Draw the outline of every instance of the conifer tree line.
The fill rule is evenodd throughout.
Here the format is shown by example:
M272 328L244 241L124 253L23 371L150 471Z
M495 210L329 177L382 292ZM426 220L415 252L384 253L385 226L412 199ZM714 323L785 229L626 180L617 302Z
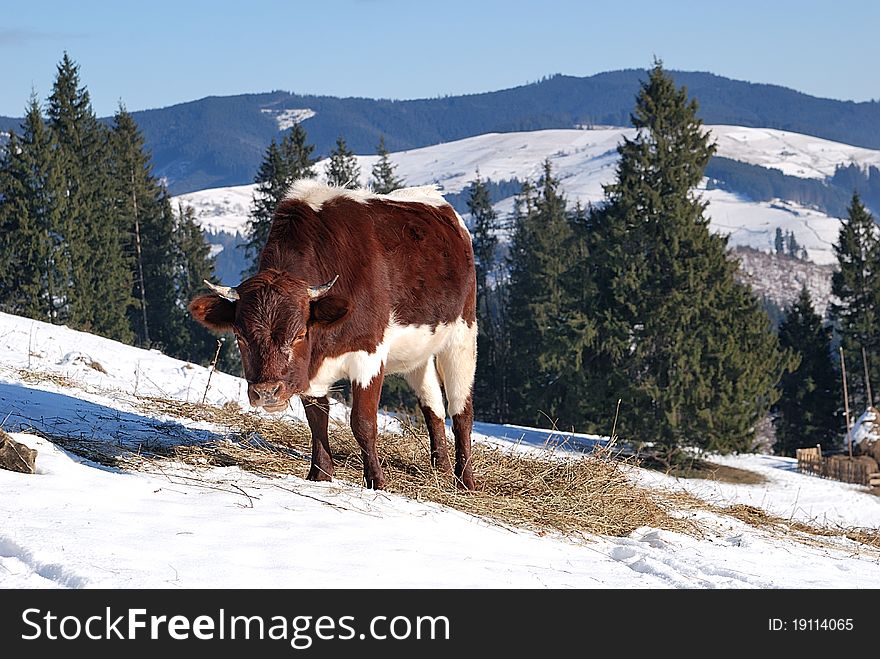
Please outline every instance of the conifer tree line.
M151 173L150 157L144 148L144 139L131 115L121 104L109 128L99 121L92 109L88 90L81 84L78 65L65 53L57 68L52 90L44 109L35 93L30 99L19 132L12 131L0 162L0 310L89 332L142 347L158 348L173 356L205 364L214 354L215 339L190 319L185 306L212 275L213 262L191 208L174 208L162 182Z
M774 411L777 452L794 456L796 448L820 446L826 450L848 448L846 437L848 430L843 394L843 375L845 371L852 420L877 403L874 389L880 381L880 248L880 233L875 221L856 190L852 197L840 227L834 249L838 264L832 276L832 299L825 318L817 314L808 290L804 288L779 327L780 343L797 354L798 364L794 370L784 376L779 385L781 397Z
M800 446L839 447L843 422L839 394L839 369L832 353L832 336L840 336L852 360L863 345L869 350L871 373L880 368L876 327L880 320L880 262L880 243L871 218L855 196L841 233L834 293L839 301L827 322L816 314L807 289L787 311L777 335L753 291L735 277L738 264L730 255L725 237L709 232L705 203L694 192L715 149L696 118L697 106L657 63L639 92L631 119L638 135L622 143L616 181L605 187L604 202L589 208L567 203L548 159L537 181L523 183L510 217L499 218L490 199L491 182L477 174L467 198L477 275L478 357L474 401L480 419L607 434L613 426L618 435L655 445L657 455L674 461L684 446L725 452L750 450L758 423L772 411L778 452L790 455ZM271 221L272 211L294 179L317 176L303 129L298 125L280 144L270 143L257 176L248 243L252 273ZM340 187L356 187L361 174L358 162L341 135L325 166L325 180ZM405 185L380 138L368 186L382 195ZM384 406L412 408L416 402L403 382L390 377L383 392ZM805 256L793 234L777 231L776 253ZM854 404L866 403L863 387L853 380ZM503 229L512 235L505 249L497 238Z
M613 426L620 437L653 444L655 453L673 462L684 446L725 452L751 450L757 424L770 413L774 421L776 452L792 456L796 448L820 444L827 449L840 447L845 433L839 367L832 348L836 336L843 342L851 372L862 364L860 350L865 347L872 381L880 385L880 235L856 194L841 229L833 304L828 320L817 315L806 288L788 310L777 335L752 290L735 276L738 264L728 251L726 237L709 232L706 205L694 192L714 151L696 116L697 106L657 62L639 91L631 120L638 134L622 143L616 181L605 187L604 202L588 208L566 203L548 160L538 181L524 183L511 218L497 218L488 197L486 182L478 175L470 190L469 207L477 271L479 336L475 405L480 419L609 434ZM803 256L793 236L777 232L777 252ZM868 404L860 378L849 378L856 410ZM496 236L503 227L513 232L507 251L503 255Z
M737 280L725 237L710 232L705 202L694 192L714 151L685 89L677 87L658 62L640 88L631 118L637 134L620 145L617 175L599 204L587 208L567 201L548 159L537 180L523 183L510 217L499 218L489 197L492 183L478 174L467 199L477 272L478 358L474 400L479 419L608 434L650 444L671 462L683 447L724 451L750 450L758 422L772 411L778 452L791 455L800 446L838 447L844 428L836 345L839 341L847 361L852 408L859 411L872 404L867 383L880 387L880 231L856 193L852 199L835 248L838 261L828 319L818 316L806 288L788 310L777 335L751 289ZM87 331L204 364L213 357L217 339L190 319L185 306L212 276L213 262L191 208L174 207L162 182L153 175L143 138L132 116L121 105L109 127L97 121L76 64L65 53L44 107L33 94L19 131L13 131L0 159L0 310ZM276 206L295 179L317 177L313 147L299 123L270 143L257 175L245 250L252 275ZM362 172L341 135L322 173L331 184L356 188ZM405 185L380 138L368 186L384 195ZM406 386L390 379L382 400L387 405L415 404ZM793 235L777 233L776 251L801 255ZM221 365L238 374L234 342L228 341ZM510 232L510 243L498 242L502 228Z

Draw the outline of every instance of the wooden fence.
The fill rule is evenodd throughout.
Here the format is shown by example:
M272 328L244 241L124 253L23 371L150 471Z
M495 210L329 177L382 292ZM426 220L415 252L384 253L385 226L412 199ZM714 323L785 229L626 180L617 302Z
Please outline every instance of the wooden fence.
M811 448L800 448L796 449L796 456L798 464L798 472L821 475L822 455L820 446L818 446Z
M822 456L821 448L818 446L811 448L796 449L796 454L799 471L845 482L873 486L880 486L880 474L877 470L876 463L872 460L863 461L856 458L840 455Z

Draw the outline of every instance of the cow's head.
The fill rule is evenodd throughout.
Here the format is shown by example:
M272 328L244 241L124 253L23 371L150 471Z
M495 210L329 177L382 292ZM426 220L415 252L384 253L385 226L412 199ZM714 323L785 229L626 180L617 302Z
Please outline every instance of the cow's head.
M323 284L316 285L297 279L282 271L266 269L234 287L217 286L206 282L215 293L194 298L188 307L194 319L211 330L234 333L239 346L251 405L275 412L285 409L291 396L308 390L310 357L315 333L341 320L348 312L346 300L328 294L338 276Z

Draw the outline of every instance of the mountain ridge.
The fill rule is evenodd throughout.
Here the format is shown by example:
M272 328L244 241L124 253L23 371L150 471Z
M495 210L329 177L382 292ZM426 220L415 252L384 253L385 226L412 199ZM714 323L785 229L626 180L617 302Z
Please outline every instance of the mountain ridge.
M458 95L406 100L300 94L280 90L227 96L216 95L161 108L133 112L151 153L155 172L166 179L171 194L252 182L268 142L284 133L276 119L279 113L307 110L314 112L303 124L318 157L326 156L340 135L345 137L348 146L357 154L374 154L381 136L391 152L423 147L486 133L602 125L626 126L640 82L648 76L645 69L622 69L582 77L559 74L507 89ZM673 71L668 73L698 101L700 117L707 123L783 129L867 148L880 148L880 104L876 101L845 101L815 97L784 86L731 79L711 72ZM19 119L0 116L0 131L18 127Z

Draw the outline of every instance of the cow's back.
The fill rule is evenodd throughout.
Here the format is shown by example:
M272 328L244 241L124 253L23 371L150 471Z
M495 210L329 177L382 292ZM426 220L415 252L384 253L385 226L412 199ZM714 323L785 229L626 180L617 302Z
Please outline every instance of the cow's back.
M370 333L384 330L391 318L398 324L434 326L463 319L469 324L474 322L476 285L471 237L457 213L437 193L425 188L406 189L387 195L374 195L361 190L351 191L311 182L300 182L278 209L259 267L283 269L315 282L322 282L340 274L335 292L352 299L356 305L357 323Z

